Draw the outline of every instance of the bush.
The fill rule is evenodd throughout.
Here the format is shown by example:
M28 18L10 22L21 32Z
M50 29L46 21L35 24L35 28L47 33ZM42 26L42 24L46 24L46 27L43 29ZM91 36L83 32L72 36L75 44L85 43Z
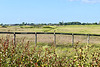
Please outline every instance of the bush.
M73 49L72 47L73 51L68 51L67 50L66 55L62 56L59 56L57 53L58 50L52 46L51 47L49 46L44 46L46 47L40 46L34 46L33 48L32 44L31 46L29 41L26 43L22 43L16 42L16 45L13 44L13 39L11 42L8 37L6 40L2 38L1 40L0 38L0 67L23 67L21 66L26 67L100 67L100 49L95 49L94 52L90 52L91 49L93 49L91 45L90 45L83 47L78 47L77 43L76 45L74 45ZM61 52L60 53L61 55Z
M45 26L42 28L53 28L50 26Z
M6 25L2 25L3 28L7 28L7 26Z

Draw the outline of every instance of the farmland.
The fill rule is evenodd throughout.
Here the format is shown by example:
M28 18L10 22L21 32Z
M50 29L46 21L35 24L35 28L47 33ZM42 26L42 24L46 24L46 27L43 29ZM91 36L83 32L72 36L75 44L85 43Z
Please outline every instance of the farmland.
M22 67L20 66L29 67L79 67L77 66L84 67L82 66L86 67L86 66L90 67L97 66L99 67L100 65L100 41L99 43L100 37L94 36L92 36L90 40L90 44L87 44L87 36L76 36L75 34L75 41L74 46L72 46L71 41L71 35L56 35L56 47L54 47L53 39L53 35L49 34L38 34L38 38L37 36L38 42L36 47L34 43L35 37L35 35L33 34L16 34L16 45L14 45L13 41L13 35L7 34L0 34L0 66L3 67L16 67L14 66ZM5 27L0 27L0 31L5 32L5 31L10 32L54 32L55 29L57 31L55 32L66 33L76 33L93 34L100 34L99 29L100 29L100 25L67 25L65 26L42 26L38 27L30 26L10 26L3 28Z
M30 26L26 25L28 26L14 26L0 27L0 31L3 32L54 32L55 29L55 32L64 33L73 33L88 34L100 34L100 25L62 25L58 26L56 25L52 26L48 25L43 25L37 26L39 25L35 26ZM57 43L60 44L71 44L71 40L72 36L70 35L56 35ZM49 34L45 35L47 34L43 35L39 34L38 37L38 42L48 43L52 43L53 41L53 35L47 35ZM34 41L35 37L34 33L33 35L29 34L31 35L23 34L25 35L16 35L18 39L19 38L22 39L20 38L25 38L26 41L26 39L29 40ZM87 43L87 36L75 36L75 42L80 41L80 43ZM92 36L90 40L91 43L95 43L99 44L100 42L99 41L100 37L94 36ZM1 34L0 34L3 38L4 37L7 35ZM12 37L13 39L13 36Z
M44 25L42 26L7 26L6 28L2 27L0 27L0 31L11 31L16 32L14 31L19 32L54 32L55 29L57 31L55 32L66 33L83 33L90 34L88 33L93 34L100 34L100 25L65 25L59 26L55 26L45 25L47 26Z

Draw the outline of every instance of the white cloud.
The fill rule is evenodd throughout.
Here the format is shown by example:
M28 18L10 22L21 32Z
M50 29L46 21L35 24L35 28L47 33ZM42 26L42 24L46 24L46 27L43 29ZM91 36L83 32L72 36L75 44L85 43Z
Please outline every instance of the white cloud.
M82 0L82 2L91 3L98 3L99 2L100 4L100 0Z
M100 0L68 0L71 1L79 1L87 3L100 3Z

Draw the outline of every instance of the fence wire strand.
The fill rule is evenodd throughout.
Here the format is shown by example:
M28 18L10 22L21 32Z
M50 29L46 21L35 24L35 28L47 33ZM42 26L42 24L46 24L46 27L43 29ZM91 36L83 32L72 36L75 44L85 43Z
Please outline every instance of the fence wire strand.
M54 44L54 34L37 34L37 44L41 44L40 43L52 45ZM15 38L16 42L20 43L24 42L22 43L25 43L29 41L30 41L30 43L34 45L35 43L35 34L16 34L16 40ZM55 42L56 40L56 45L69 45L70 44L71 46L72 42L72 35L68 35L56 34L56 38ZM87 44L88 42L87 43L88 39L88 36L86 35L87 36L79 35L74 35L74 44L78 44L76 43L81 44ZM89 43L90 44L100 44L100 37L98 36L90 36ZM14 34L0 34L0 39L4 38L2 39L7 40L8 37L10 42L11 41L14 40Z

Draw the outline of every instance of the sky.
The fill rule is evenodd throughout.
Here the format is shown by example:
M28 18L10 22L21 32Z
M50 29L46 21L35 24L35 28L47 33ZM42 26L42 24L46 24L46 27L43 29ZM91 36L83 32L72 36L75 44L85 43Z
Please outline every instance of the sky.
M34 24L41 23L59 23L60 21L67 22L77 21L82 22L99 22L100 20L100 0L0 0L0 23L7 24L12 24L25 22L30 23L36 23Z

